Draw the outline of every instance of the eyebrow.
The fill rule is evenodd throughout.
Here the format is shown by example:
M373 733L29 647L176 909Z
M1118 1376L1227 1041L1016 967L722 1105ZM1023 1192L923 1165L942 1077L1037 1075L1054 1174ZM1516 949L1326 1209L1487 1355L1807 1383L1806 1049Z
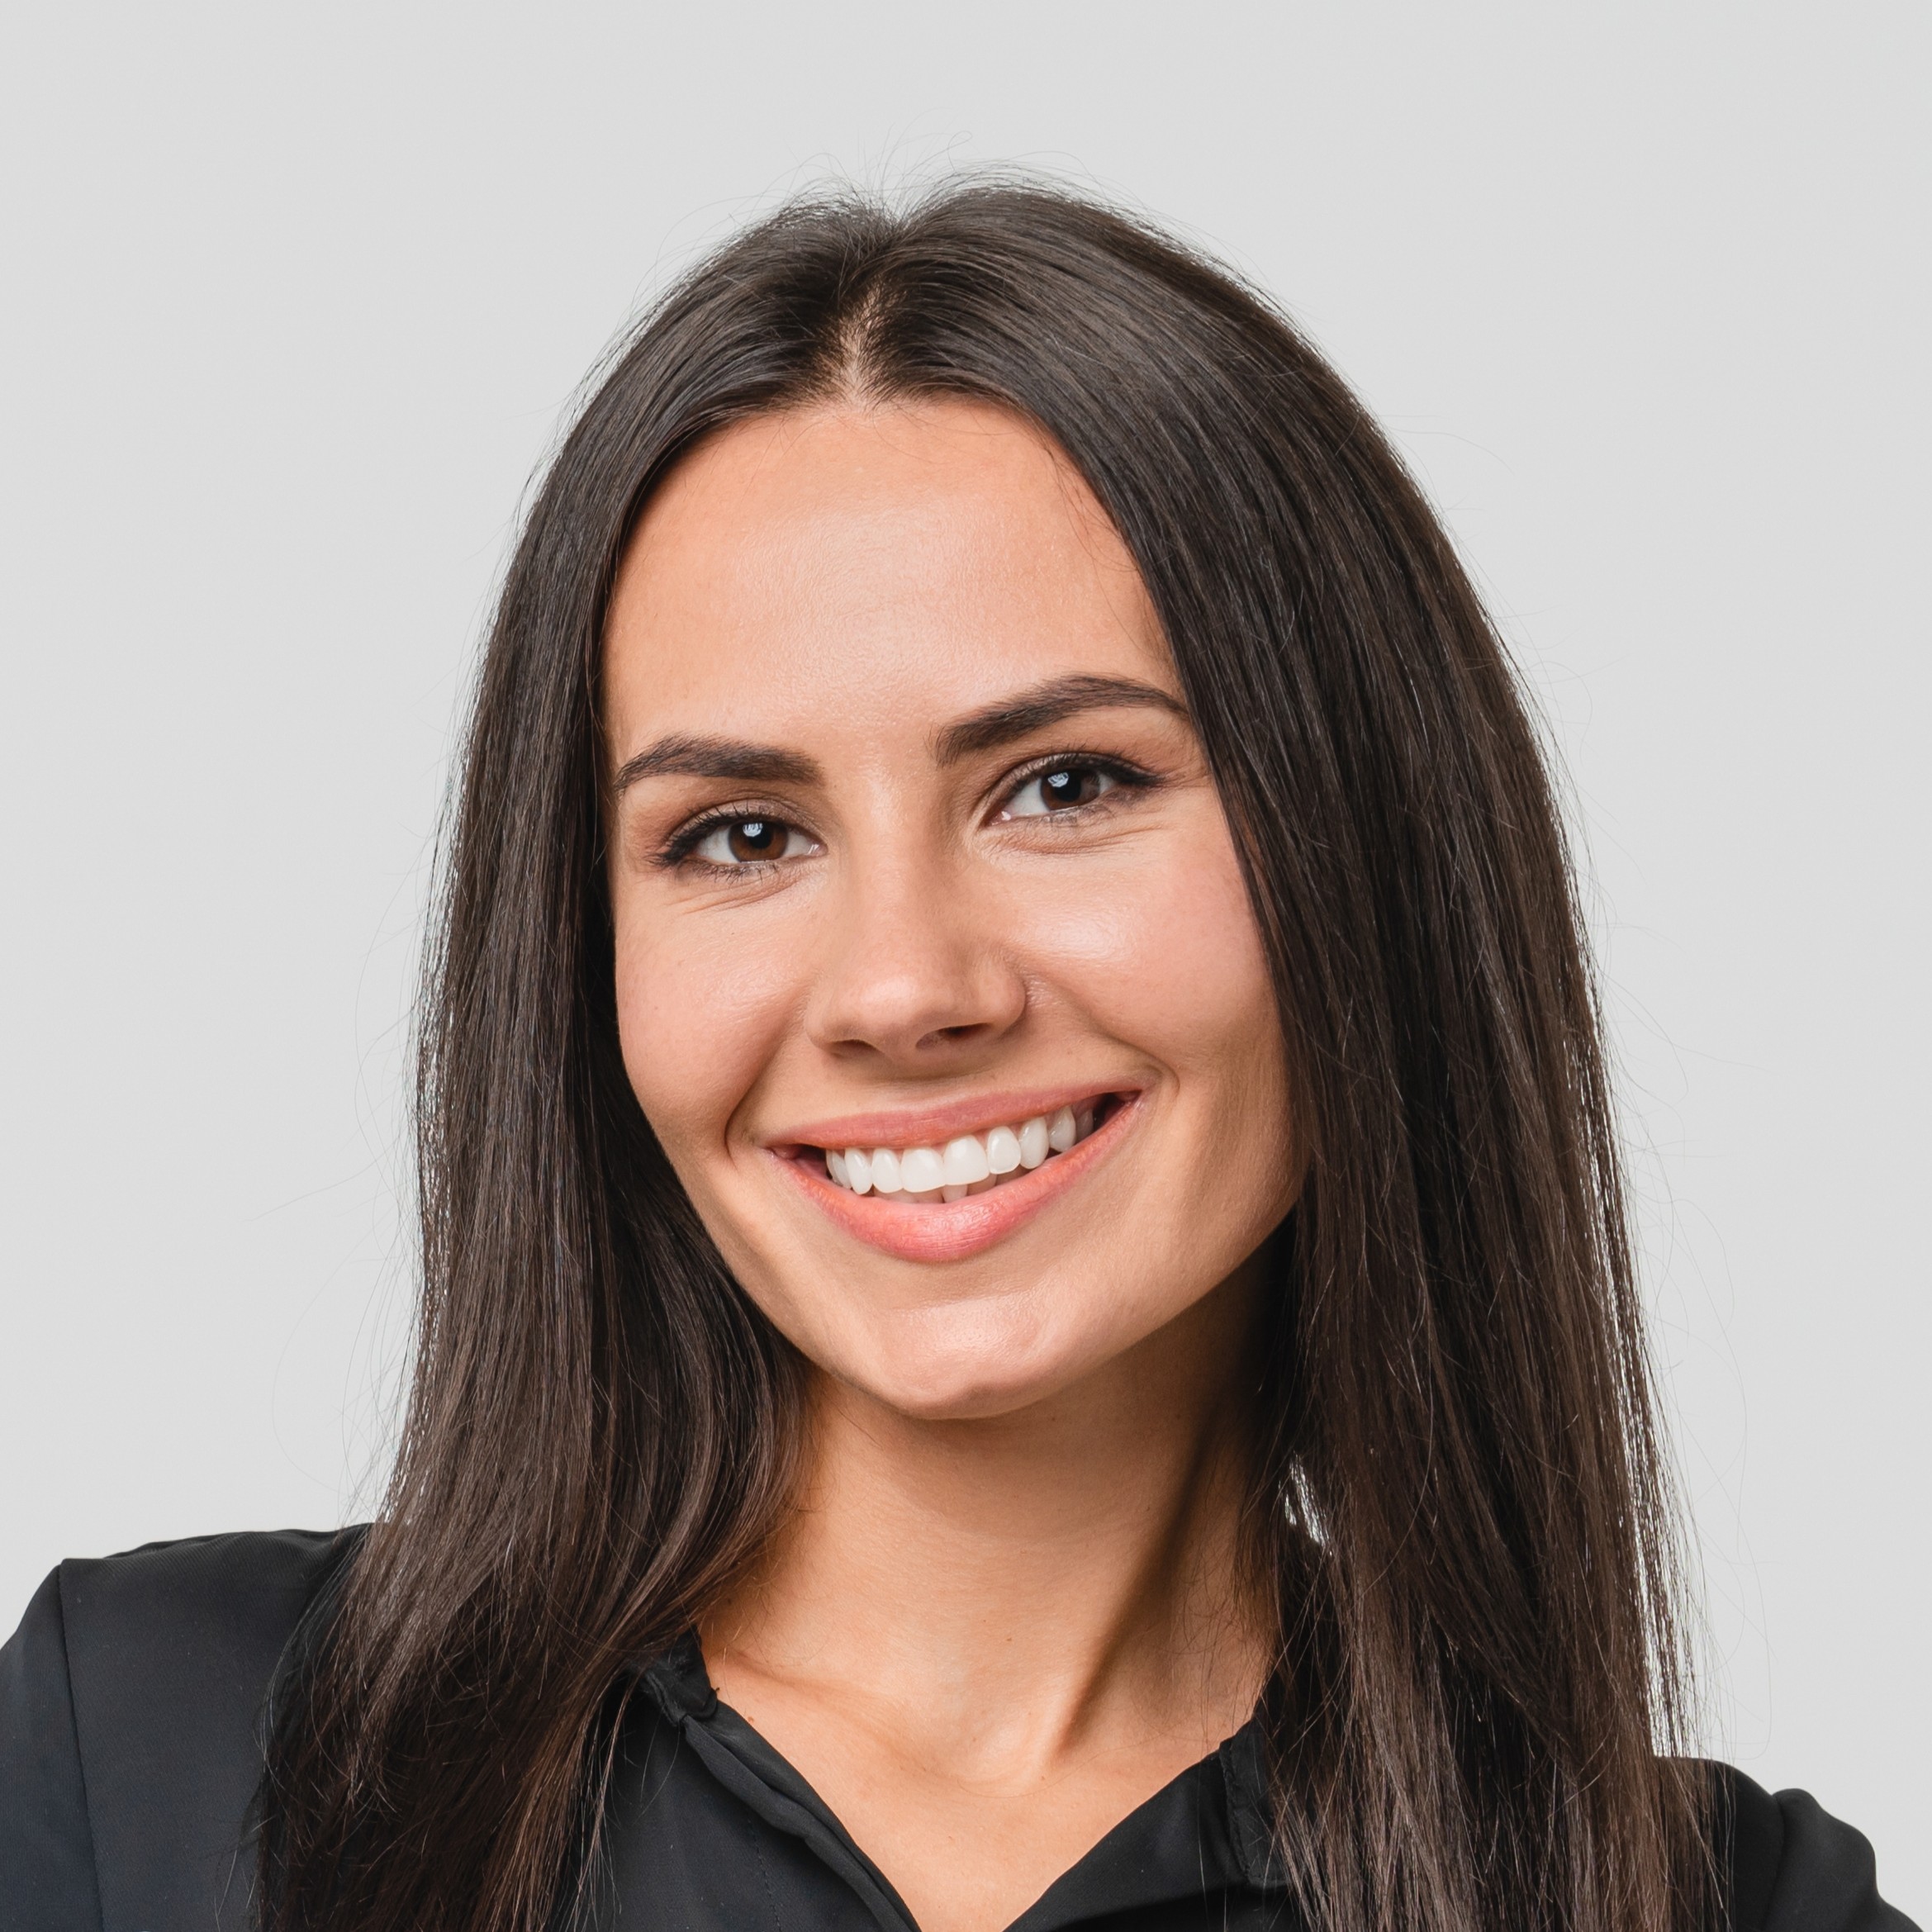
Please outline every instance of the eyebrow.
M1078 674L1053 679L974 712L940 730L933 739L936 758L942 766L995 748L1089 710L1139 706L1157 708L1184 719L1189 716L1183 703L1157 686L1130 679ZM743 781L813 785L820 781L823 771L815 760L784 748L723 737L678 733L667 736L624 762L611 779L613 795L648 776L672 775Z
M813 759L781 748L720 737L673 734L660 740L625 762L610 781L613 795L647 776L666 774L769 783L813 784L820 780L820 767Z
M1183 702L1157 686L1132 679L1087 675L1072 675L1053 679L967 715L936 733L934 746L937 759L942 766L992 748L1089 710L1139 706L1158 708L1184 720L1190 715Z

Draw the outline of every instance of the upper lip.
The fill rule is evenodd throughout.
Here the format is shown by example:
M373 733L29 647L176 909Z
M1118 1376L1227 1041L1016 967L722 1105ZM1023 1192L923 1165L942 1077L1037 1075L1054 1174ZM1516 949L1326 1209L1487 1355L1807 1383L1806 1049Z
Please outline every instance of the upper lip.
M920 1108L881 1110L825 1118L757 1137L766 1147L809 1146L833 1149L935 1146L952 1138L1051 1114L1064 1106L1076 1108L1109 1095L1131 1099L1140 1090L1135 1084L1102 1081L980 1094Z

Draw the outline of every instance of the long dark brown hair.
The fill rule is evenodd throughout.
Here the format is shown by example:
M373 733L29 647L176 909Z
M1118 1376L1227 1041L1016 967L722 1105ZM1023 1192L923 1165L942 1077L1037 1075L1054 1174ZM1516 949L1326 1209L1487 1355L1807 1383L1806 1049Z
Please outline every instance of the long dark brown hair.
M619 1060L600 811L600 635L618 561L651 490L709 432L765 411L944 395L987 400L1039 425L1084 474L1140 565L1239 847L1285 1027L1305 1189L1277 1243L1265 1441L1252 1474L1251 1532L1279 1602L1279 1661L1264 1705L1283 1860L1311 1925L1337 1932L1649 1932L1696 1924L1705 1909L1699 1782L1672 1757L1684 1704L1671 1530L1645 1371L1597 1010L1546 765L1494 630L1425 499L1345 383L1268 301L1144 223L1041 186L981 182L897 210L845 193L788 206L688 273L615 353L550 465L503 585L465 748L428 987L419 1088L424 1285L414 1390L390 1493L277 1697L262 1802L260 1899L273 1932L529 1932L567 1922L590 1868L615 1715L638 1664L671 1643L755 1550L785 1507L800 1413L799 1363L731 1278L643 1120Z

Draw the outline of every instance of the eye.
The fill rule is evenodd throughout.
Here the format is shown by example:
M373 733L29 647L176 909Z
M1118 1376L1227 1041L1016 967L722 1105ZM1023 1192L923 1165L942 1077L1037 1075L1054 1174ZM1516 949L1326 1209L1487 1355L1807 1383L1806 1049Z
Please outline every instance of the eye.
M712 823L689 848L691 856L711 865L727 867L739 866L804 856L813 848L813 842L796 828L775 818L746 816Z
M1005 802L1001 816L1009 819L1049 815L1088 805L1118 786L1120 781L1116 774L1095 763L1069 762L1037 772L1023 781Z

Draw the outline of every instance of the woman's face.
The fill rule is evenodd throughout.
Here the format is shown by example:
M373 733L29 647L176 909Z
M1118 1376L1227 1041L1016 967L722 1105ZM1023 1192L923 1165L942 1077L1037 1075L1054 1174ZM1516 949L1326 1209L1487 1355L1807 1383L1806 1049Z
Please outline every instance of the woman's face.
M1291 1205L1295 1171L1275 999L1225 819L1182 705L1160 629L1130 556L1080 477L1040 434L995 407L952 401L885 406L833 406L751 420L702 444L657 490L623 563L608 622L605 680L617 1000L624 1063L643 1110L729 1265L778 1328L821 1369L906 1413L938 1418L1000 1414L1069 1386L1180 1317L1251 1256Z

